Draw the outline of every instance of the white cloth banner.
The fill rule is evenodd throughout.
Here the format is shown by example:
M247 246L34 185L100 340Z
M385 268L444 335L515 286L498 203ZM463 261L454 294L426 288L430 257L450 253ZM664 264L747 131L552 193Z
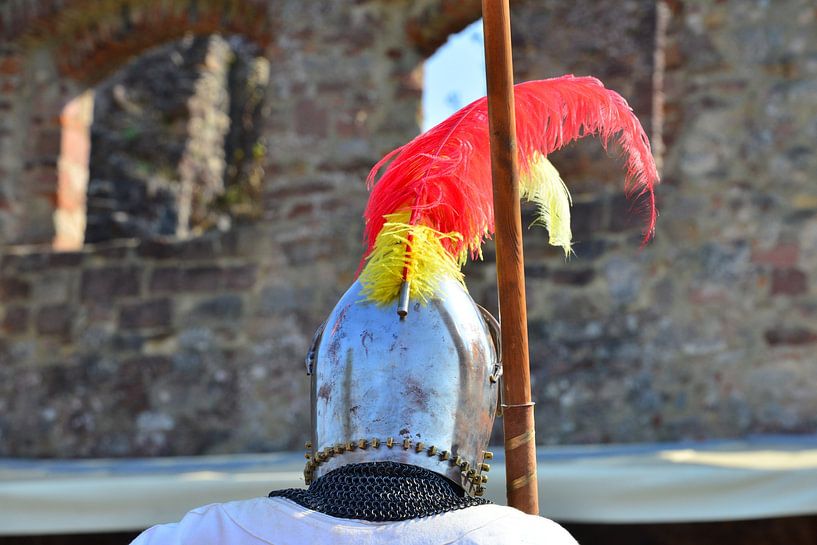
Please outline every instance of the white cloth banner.
M817 514L817 436L790 438L761 438L740 442L715 442L663 445L621 445L590 447L557 447L540 449L538 470L541 515L560 521L618 523L693 522L748 519ZM303 486L301 454L273 454L126 460L37 461L0 459L0 535L21 535L138 530L160 523L179 521L185 513L202 505L264 496L273 489ZM504 505L504 478L502 452L497 452L490 474L487 496Z

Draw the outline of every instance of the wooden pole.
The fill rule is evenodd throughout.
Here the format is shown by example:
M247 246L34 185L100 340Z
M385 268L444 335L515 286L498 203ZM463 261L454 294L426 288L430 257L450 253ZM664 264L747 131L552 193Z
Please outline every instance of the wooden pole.
M495 225L499 303L501 322L503 375L503 414L506 468L506 487L508 504L529 514L539 514L533 405L531 401L521 216L518 176L509 9L508 0L482 0L484 29Z

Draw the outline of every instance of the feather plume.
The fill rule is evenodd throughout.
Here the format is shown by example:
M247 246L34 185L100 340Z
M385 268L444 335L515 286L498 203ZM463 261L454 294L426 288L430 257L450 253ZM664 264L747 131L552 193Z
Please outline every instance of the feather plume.
M377 239L376 243L360 276L364 298L386 304L397 297L403 281L410 282L411 297L427 302L434 296L437 280L441 278L452 278L465 287L462 273L460 269L463 263L456 260L443 246L442 242L446 240L457 241L462 237L457 233L441 233L423 225L410 225L408 212L401 212L387 216L386 222Z
M418 251L415 238L434 239L450 258L445 267L435 269L437 274L450 274L450 263L462 264L468 255L479 256L482 243L494 233L494 219L488 126L487 98L482 98L465 107L425 133L383 157L370 172L367 182L372 191L365 213L366 264L361 277L371 299L385 303L397 293L400 283L410 278L419 279L420 263L428 251ZM538 204L541 222L549 229L550 241L570 252L569 192L545 156L573 141L591 135L599 137L605 147L612 138L618 141L626 157L625 189L631 198L645 199L647 214L644 243L652 237L657 216L653 190L658 178L649 143L641 125L624 98L594 78L567 76L518 84L514 88L518 155L522 196ZM375 290L374 286L387 278L393 285L388 290ZM392 268L391 275L375 271L382 267ZM420 294L413 281L411 288L412 297ZM395 214L402 214L403 221L395 221ZM435 285L432 277L425 286Z
M533 224L542 224L549 232L549 244L562 247L567 258L571 252L572 235L570 224L570 208L572 201L569 190L556 169L545 156L535 152L527 172L520 177L520 197L538 205L538 216Z

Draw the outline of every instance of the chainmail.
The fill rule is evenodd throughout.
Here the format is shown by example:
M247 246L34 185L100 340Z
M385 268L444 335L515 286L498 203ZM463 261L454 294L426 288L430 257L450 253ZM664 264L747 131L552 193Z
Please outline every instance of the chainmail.
M386 521L396 521L424 517L474 506L492 503L485 499L468 496L461 488L442 476L421 467L388 461L350 464L334 470L322 476L312 483L308 489L292 488L270 492L269 497L284 497L306 508L339 518L356 519L379 522Z

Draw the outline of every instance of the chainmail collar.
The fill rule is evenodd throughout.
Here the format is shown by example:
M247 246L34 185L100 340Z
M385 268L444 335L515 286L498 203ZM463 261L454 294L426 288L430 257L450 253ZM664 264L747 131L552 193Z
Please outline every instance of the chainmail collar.
M424 517L474 506L491 503L487 499L468 496L461 488L441 475L420 467L390 461L350 464L334 470L320 477L306 489L292 488L270 492L269 497L283 497L309 509L339 518L358 519L377 522L405 520Z

